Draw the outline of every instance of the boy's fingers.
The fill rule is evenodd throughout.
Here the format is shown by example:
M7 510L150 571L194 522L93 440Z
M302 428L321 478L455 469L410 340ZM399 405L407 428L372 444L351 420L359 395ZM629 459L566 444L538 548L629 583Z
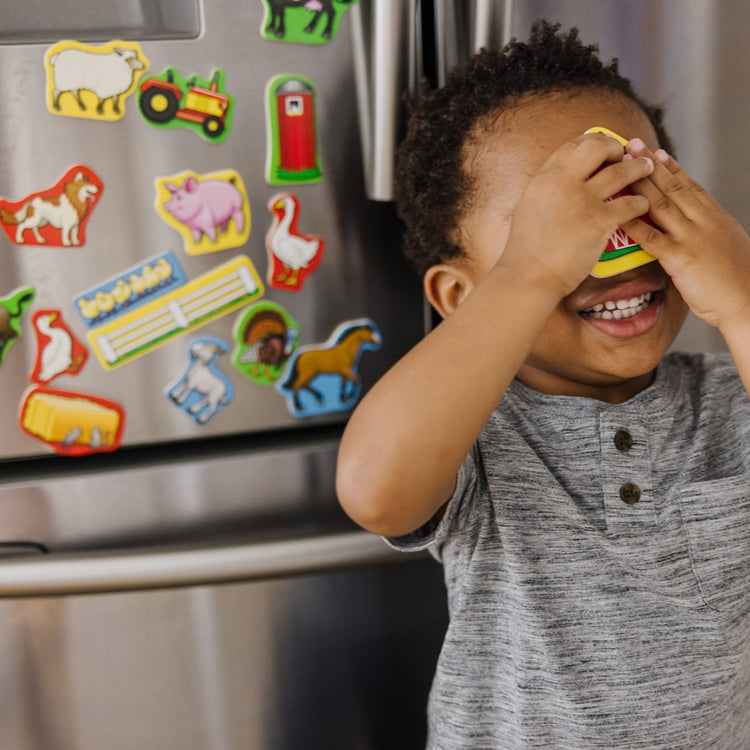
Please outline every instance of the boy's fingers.
M637 217L622 224L622 229L627 233L629 237L654 256L660 258L669 251L670 240L660 230Z
M648 155L608 165L589 179L593 189L605 200L616 194L632 183L650 176L655 167L654 161Z
M658 163L664 166L670 173L678 178L698 200L702 204L707 207L714 208L718 208L718 204L710 194L686 172L682 168L676 160L663 149L659 149L654 153L654 157Z
M647 199L639 195L624 195L607 203L607 209L617 226L622 226L640 216L644 214L648 211L649 205Z
M675 182L667 184L661 175L657 175L657 171L667 171L657 165L651 175L647 178L636 181L630 186L633 192L648 199L650 215L657 225L667 232L674 233L678 232L685 219L689 220L695 215L697 208L697 199L688 197L684 186Z
M649 180L658 187L664 197L656 201L653 195L649 195L653 206L658 210L669 209L668 202L674 203L686 217L692 220L696 219L698 212L707 207L716 207L717 205L713 199L698 183L694 181L666 151L659 149L653 154L640 139L632 139L626 148L627 154L634 157L643 156L649 156L655 160L655 168ZM635 189L643 187L640 182Z
M585 179L607 162L621 161L624 151L622 146L614 139L601 133L590 133L581 135L565 143L550 156L547 162L548 166L563 166L573 170Z

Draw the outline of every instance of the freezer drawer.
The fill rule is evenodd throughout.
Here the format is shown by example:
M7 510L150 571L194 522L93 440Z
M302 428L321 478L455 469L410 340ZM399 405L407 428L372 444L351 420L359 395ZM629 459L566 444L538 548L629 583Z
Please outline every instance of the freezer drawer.
M3 747L19 750L162 750L169 747L184 750L382 750L424 747L426 698L446 620L441 569L431 560L412 562L408 558L396 565L222 586L123 594L6 600L0 602L0 652L4 663L0 709Z

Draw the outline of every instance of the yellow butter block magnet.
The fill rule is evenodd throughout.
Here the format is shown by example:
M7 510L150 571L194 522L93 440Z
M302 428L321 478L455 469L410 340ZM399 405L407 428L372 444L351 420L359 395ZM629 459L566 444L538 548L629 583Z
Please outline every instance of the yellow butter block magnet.
M654 261L656 259L625 233L622 229L618 229L609 240L603 253L590 275L600 278L609 277ZM603 133L617 140L621 145L626 146L628 141L621 136L606 128L597 126L589 129L585 133ZM617 194L613 198L630 193L631 192L626 188Z

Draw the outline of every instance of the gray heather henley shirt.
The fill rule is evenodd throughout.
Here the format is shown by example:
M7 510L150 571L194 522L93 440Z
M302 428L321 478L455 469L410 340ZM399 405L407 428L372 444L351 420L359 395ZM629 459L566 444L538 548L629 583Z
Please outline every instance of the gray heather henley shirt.
M669 355L660 363L653 385L622 405L612 405L591 399L542 395L514 381L459 471L457 486L440 523L388 542L402 550L428 549L443 563L451 618L432 686L428 716L430 750L501 750L507 748L655 750L739 750L750 747L750 402L728 355Z

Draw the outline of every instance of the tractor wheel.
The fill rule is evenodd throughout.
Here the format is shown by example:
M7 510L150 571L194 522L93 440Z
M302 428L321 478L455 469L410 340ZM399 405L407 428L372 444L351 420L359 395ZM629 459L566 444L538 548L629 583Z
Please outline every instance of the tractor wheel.
M221 119L215 116L209 116L202 122L202 128L207 137L213 138L217 138L224 132L225 124Z
M140 108L144 116L148 119L156 123L166 123L174 118L179 108L179 101L173 92L164 90L157 87L153 87L148 89L141 94L139 101Z

